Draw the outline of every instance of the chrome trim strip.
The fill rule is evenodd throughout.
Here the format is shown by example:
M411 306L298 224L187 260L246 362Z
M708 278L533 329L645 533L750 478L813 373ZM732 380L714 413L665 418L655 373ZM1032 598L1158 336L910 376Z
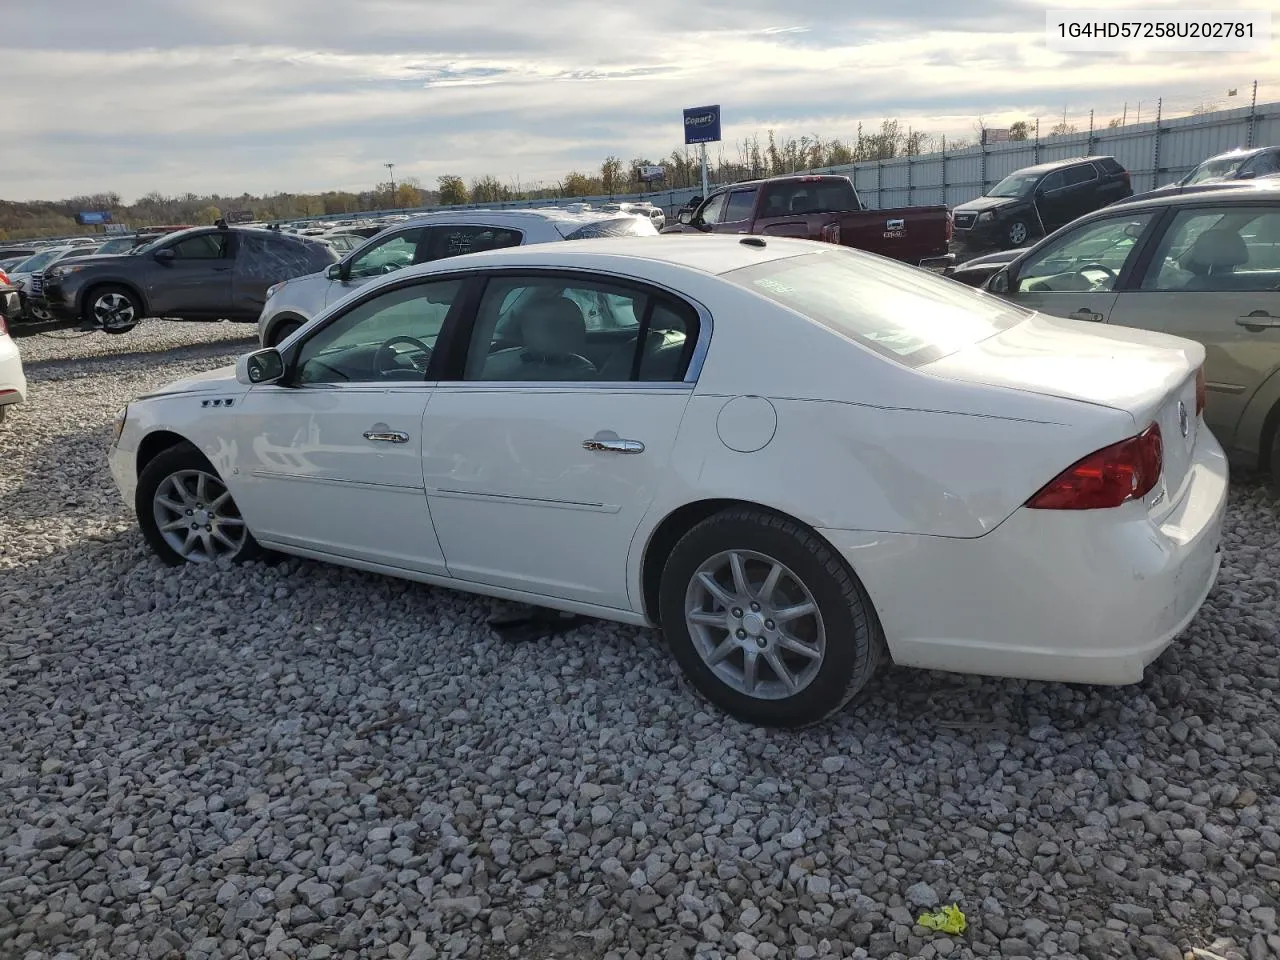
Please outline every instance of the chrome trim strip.
M250 472L250 476L256 479L281 480L348 487L386 492L425 495L425 488L421 486L405 486L393 484L384 484L320 476L291 474L259 469Z
M426 492L428 496L481 501L486 502L534 506L559 509L582 510L593 512L615 514L621 511L621 505L599 503L541 499L515 495L507 495L459 490L448 488L428 488Z

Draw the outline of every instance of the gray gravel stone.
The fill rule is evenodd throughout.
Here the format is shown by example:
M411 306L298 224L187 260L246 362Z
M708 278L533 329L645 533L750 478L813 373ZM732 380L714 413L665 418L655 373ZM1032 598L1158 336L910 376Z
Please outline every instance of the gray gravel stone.
M570 956L626 960L867 957L1174 957L1196 946L1225 957L1280 956L1280 818L1276 774L1280 561L1276 505L1256 479L1233 479L1220 582L1188 630L1135 686L1097 689L886 669L852 708L815 730L766 733L728 722L687 690L652 632L595 622L551 641L507 647L483 626L497 603L307 561L170 571L151 558L104 470L111 418L126 401L171 379L220 366L253 342L251 325L146 322L124 337L20 339L32 394L0 430L0 865L0 957L45 960L57 956L458 960ZM970 918L970 931L952 939L914 926L920 910L956 901Z

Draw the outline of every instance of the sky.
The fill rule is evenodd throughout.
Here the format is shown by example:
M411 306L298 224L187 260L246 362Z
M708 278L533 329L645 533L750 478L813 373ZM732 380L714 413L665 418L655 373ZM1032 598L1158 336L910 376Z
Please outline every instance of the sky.
M387 169L431 187L443 174L496 177L511 184L553 184L571 170L597 173L604 157L659 159L682 145L682 107L721 104L725 154L736 157L736 142L753 134L855 138L859 122L869 131L887 117L932 134L973 139L980 116L989 128L1039 116L1045 129L1063 117L1087 130L1091 107L1099 125L1125 111L1152 119L1156 97L1164 97L1168 114L1197 105L1247 106L1251 83L1259 81L1259 102L1280 101L1280 42L1267 51L1171 55L1058 53L1046 49L1044 0L642 0L112 0L60 0L6 5L0 35L0 87L8 132L0 140L0 199L53 199L113 190L129 201L147 192L221 194L366 190L386 180ZM1204 10L1210 3L1128 0L1127 8ZM1272 9L1274 0L1229 0L1233 9Z

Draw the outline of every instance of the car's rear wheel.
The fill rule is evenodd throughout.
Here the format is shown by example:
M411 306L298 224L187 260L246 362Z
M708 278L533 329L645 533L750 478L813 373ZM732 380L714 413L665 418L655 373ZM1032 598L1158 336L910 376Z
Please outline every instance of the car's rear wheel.
M1271 492L1276 498L1280 498L1280 422L1274 429L1270 442L1269 463L1265 465L1269 468L1268 485Z
M1018 219L1010 223L1006 229L1006 239L1009 247L1014 248L1023 246L1028 240L1030 233L1028 225L1024 220Z
M142 320L143 308L136 295L125 287L112 285L94 288L85 298L83 319L86 325L101 329L109 334L122 334L131 330Z
M765 726L796 727L820 721L848 703L868 682L883 656L884 636L871 603L853 572L822 538L796 522L762 510L744 507L727 510L700 522L678 542L666 562L660 584L659 603L662 629L677 661L696 688L717 706L740 720Z
M140 474L135 497L135 509L144 537L155 553L168 565L254 560L263 553L218 473L193 444L182 443L163 451L147 464Z
M276 325L270 336L270 342L265 346L272 347L277 347L286 339L302 327L301 321L287 320Z

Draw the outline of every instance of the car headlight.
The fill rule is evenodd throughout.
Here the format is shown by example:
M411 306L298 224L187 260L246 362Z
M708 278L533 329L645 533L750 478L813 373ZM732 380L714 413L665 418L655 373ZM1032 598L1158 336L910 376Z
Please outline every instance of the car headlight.
M112 444L114 445L118 443L124 429L128 413L128 406L126 405L116 416L113 425L113 433Z
M55 266L45 272L46 279L57 279L69 274L85 269L89 265L67 265L63 266Z
M984 211L978 215L978 221L987 221L992 220L996 217L994 211Z
M287 281L282 281L269 286L266 292L266 298L269 299L286 285Z

